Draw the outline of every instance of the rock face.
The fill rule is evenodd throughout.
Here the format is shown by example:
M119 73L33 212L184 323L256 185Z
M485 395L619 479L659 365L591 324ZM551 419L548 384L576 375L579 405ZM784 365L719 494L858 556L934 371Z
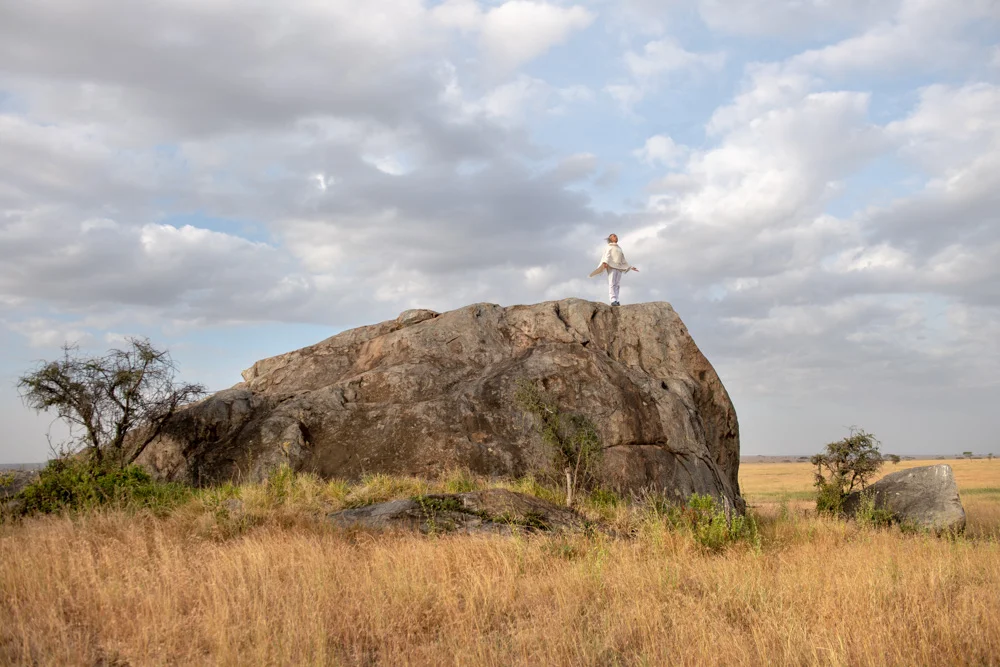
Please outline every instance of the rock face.
M959 533L965 530L966 519L965 512L960 499L952 468L944 464L902 470L888 475L867 488L864 492L873 494L876 508L889 510L900 523L939 534L950 532ZM855 514L860 498L860 492L854 492L845 499L844 512L850 515Z
M338 512L330 515L330 520L337 525L347 528L386 529L414 529L424 532L511 533L515 531L540 532L580 532L586 528L586 522L576 512L532 496L500 489L457 494L429 495L414 499L401 499Z
M425 310L408 310L393 320L344 332L315 345L254 363L240 384L182 410L138 461L163 478L203 485L232 479L257 480L282 463L326 477L356 478L367 472L431 475L457 466L495 477L553 473L553 454L540 439L532 420L514 402L517 380L539 381L566 411L584 414L597 424L605 450L599 477L603 484L627 492L651 489L685 497L692 493L713 494L731 508L743 509L738 487L739 441L737 417L725 388L669 303L650 303L612 307L576 299L525 306L478 304L441 314Z

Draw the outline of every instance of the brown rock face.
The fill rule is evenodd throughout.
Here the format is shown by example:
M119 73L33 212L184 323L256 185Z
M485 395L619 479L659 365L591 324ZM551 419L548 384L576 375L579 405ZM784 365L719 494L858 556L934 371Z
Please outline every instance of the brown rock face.
M442 314L419 310L407 311L395 320L344 332L312 346L258 362L243 374L246 381L182 410L139 460L161 477L203 484L233 479L257 480L282 463L327 477L356 478L367 472L427 475L462 466L480 474L503 476L553 472L553 456L513 398L518 379L538 380L566 411L584 414L596 422L606 448L599 476L603 484L627 492L649 488L679 496L707 492L742 510L738 484L739 441L737 417L725 388L669 303L650 303L612 307L576 299L525 306L477 304Z

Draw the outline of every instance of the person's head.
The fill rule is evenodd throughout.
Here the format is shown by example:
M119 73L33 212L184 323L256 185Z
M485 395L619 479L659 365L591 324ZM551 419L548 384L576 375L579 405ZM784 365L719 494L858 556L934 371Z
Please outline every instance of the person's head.
M612 233L606 239L608 243L616 243L618 242L618 238L616 234Z

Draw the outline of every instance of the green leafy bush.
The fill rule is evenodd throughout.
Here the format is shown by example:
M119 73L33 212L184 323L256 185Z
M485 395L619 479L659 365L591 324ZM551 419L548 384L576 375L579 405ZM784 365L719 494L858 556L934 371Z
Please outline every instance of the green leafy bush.
M59 512L65 510L83 510L105 505L134 508L170 509L192 497L192 490L180 484L157 482L142 468L132 465L121 468L97 465L91 462L68 458L52 460L41 472L37 480L21 491L18 497L23 503L22 514Z
M849 436L838 441L827 444L824 452L811 457L810 462L816 466L815 479L817 511L821 513L836 514L840 512L845 498L856 489L864 489L869 481L880 469L884 461L879 449L881 444L872 434L860 429L852 428Z
M845 497L842 487L837 483L821 482L817 481L816 486L816 507L818 512L822 514L833 515L839 515L842 509Z
M745 542L759 549L761 542L759 528L756 520L752 514L740 515L725 510L713 496L706 494L692 494L683 504L677 505L662 495L658 494L646 499L647 506L654 515L663 519L672 530L688 533L699 545L711 551L720 551L732 544L739 542Z
M596 487L590 492L589 501L590 505L596 508L603 509L608 509L616 507L623 501L614 491L600 487Z
M890 511L886 509L877 507L874 495L870 493L863 493L860 497L855 513L855 519L860 526L868 528L884 528L890 526L894 520L894 514Z
M566 506L573 506L578 489L589 487L594 481L593 476L600 463L604 449L596 426L593 421L584 415L566 412L541 388L540 384L522 378L517 381L515 400L522 410L535 417L537 428L544 442L552 448L556 467L562 469L566 482Z

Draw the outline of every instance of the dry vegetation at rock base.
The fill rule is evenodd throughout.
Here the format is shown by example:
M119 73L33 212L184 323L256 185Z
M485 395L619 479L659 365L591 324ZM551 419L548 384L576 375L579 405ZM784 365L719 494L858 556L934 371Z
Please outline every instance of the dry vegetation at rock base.
M983 461L956 473L970 521L966 538L943 540L818 518L796 507L795 489L771 488L759 479L775 472L744 466L743 484L759 515L759 537L711 552L643 510L590 499L583 511L635 534L634 538L523 535L512 538L367 533L335 530L319 518L330 508L433 491L464 491L480 483L459 474L435 483L377 476L358 486L291 476L268 485L199 492L188 502L160 517L148 511L101 510L74 516L43 517L0 526L0 664L485 664L996 664L1000 656L1000 464ZM528 480L518 490L553 494ZM240 496L242 508L225 500Z

